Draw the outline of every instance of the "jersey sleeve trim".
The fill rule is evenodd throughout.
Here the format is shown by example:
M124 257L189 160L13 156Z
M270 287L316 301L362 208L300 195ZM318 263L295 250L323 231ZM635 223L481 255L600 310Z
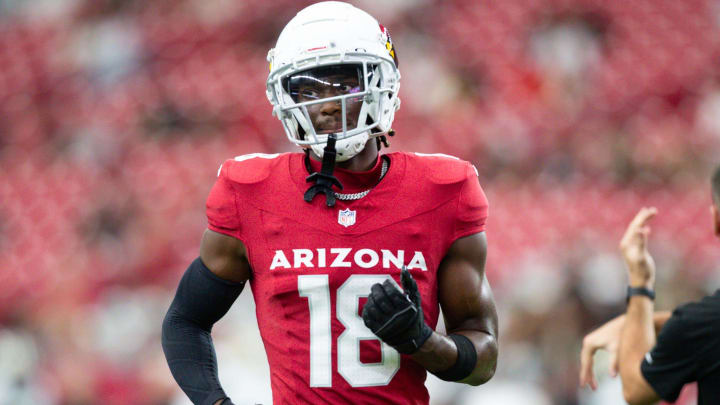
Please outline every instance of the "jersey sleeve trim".
M485 231L484 227L476 227L478 228L465 230L464 231L456 233L453 237L451 241L451 242L455 242L456 240L467 236L485 232Z
M235 233L227 229L220 228L209 223L208 222L207 229L208 229L215 232L228 236L232 237L236 239L241 240L241 238Z

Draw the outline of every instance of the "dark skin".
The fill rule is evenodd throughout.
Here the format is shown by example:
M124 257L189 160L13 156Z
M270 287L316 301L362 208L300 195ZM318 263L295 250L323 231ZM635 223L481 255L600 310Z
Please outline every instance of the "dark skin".
M310 105L306 108L317 133L335 132L330 130L330 127L340 131L342 127L342 107L339 101ZM335 75L327 78L327 82L337 83L341 85L334 88L316 85L307 85L299 87L299 97L298 102L305 102L320 98L331 97L346 94L349 89L355 88L360 85L357 77L344 77ZM364 171L369 170L377 163L378 150L374 147L365 147L362 151L349 160L335 163L337 167L353 171ZM349 98L346 104L347 112L347 124L348 130L353 129L357 126L356 121L363 103L359 102L353 102ZM322 161L311 149L310 154L314 160Z
M473 385L484 384L494 375L498 352L498 319L492 291L484 273L487 249L486 233L482 232L455 240L438 268L438 296L448 334L461 334L473 341L477 354L477 363L471 375L459 382ZM252 274L244 244L240 240L207 229L203 234L200 250L200 256L204 264L218 277L235 282L244 282L250 279ZM411 358L432 373L449 369L457 361L457 348L452 340L440 332L434 332L430 337ZM359 154L344 162L338 162L336 166L353 171L365 171L371 169L377 161L379 152L374 142L369 142ZM336 116L341 113L339 104L334 102L322 103L315 111L316 114L332 114ZM311 153L313 159L319 160L315 155ZM309 110L312 119L313 111Z
M337 74L314 80L305 80L297 89L298 93L297 102L310 102L320 99L350 94L359 92L361 88L358 77ZM319 104L311 104L307 107L313 126L318 134L323 134L342 131L342 105L340 100L333 102L327 102ZM357 127L357 121L362 104L362 97L346 98L346 107L347 111L346 124L349 131Z

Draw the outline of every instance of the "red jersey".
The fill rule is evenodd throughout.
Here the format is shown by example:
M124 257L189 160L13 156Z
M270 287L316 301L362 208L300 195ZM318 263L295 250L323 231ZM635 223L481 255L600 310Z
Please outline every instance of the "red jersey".
M488 204L477 178L477 172L471 164L449 156L406 153L389 153L390 165L386 175L364 198L352 201L337 200L335 207L327 207L322 194L308 204L302 197L309 186L303 153L255 154L242 156L224 162L207 202L209 229L237 238L245 244L252 273L250 284L255 298L258 323L269 363L274 404L323 403L372 404L385 403L428 404L429 398L425 385L426 370L411 359L378 340L364 324L360 314L372 285L390 278L399 285L402 265L407 266L417 283L421 295L425 320L433 329L438 321L437 269L451 244L458 238L484 230Z

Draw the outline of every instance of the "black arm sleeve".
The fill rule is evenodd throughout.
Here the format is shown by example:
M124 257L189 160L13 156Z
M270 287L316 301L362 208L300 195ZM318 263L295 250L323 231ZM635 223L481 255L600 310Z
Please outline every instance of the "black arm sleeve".
M195 405L212 405L216 401L227 397L219 382L216 356L210 332L213 324L225 315L244 287L244 283L235 283L221 279L213 274L198 257L191 264L182 277L174 299L164 319L162 327L162 347L171 372L177 383Z

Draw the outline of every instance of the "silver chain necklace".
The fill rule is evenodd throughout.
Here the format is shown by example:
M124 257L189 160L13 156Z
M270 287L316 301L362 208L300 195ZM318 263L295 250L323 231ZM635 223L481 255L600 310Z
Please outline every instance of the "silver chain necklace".
M357 200L362 198L366 196L374 187L374 186L369 189L358 193L352 193L346 194L334 192L334 194L337 199L346 201L351 200ZM388 163L387 159L381 159L383 160L382 164L381 173L378 183L382 180L387 172L388 168Z

